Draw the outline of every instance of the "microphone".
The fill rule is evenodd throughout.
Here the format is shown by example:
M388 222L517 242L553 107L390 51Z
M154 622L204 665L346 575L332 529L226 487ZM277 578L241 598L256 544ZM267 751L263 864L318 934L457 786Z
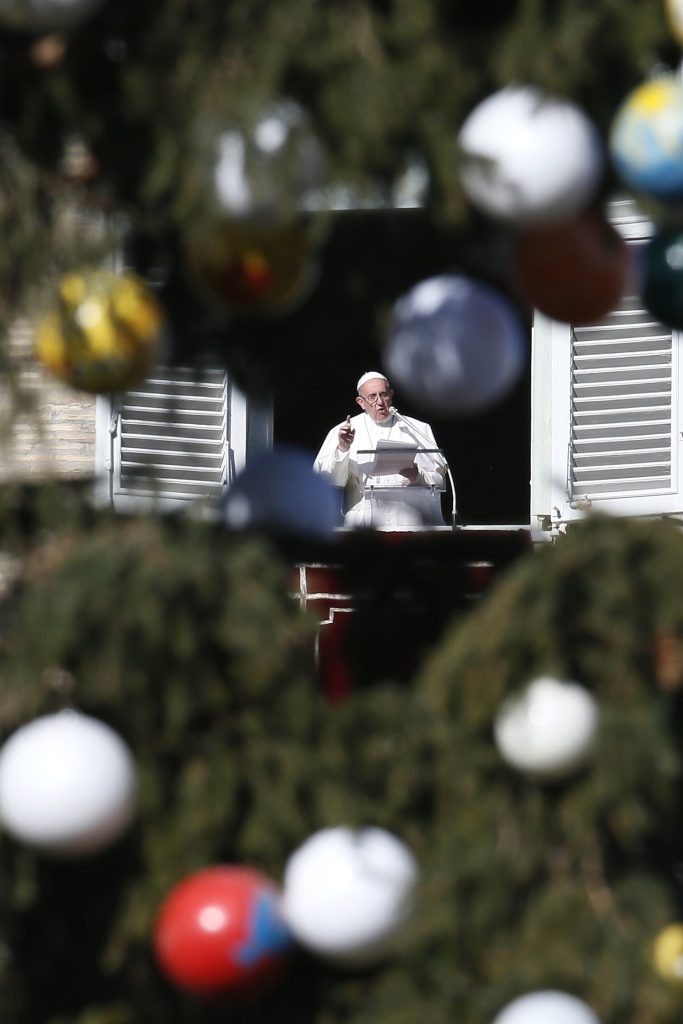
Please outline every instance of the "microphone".
M412 423L398 411L394 405L389 407L389 412L406 425L409 431L416 435L431 448L435 440L429 437L421 431ZM447 468L447 461L441 448L438 448L438 452L442 455L443 461ZM439 464L433 459L436 465Z
M399 413L396 407L392 405L388 411L404 424L410 432L417 436L422 440L426 442L428 446L432 446L433 440L423 433L412 423L407 420L403 415ZM444 453L442 449L438 447L438 452L442 455L443 463L447 473L451 488L452 497L451 518L452 527L455 531L456 523L456 494L452 474ZM431 458L433 462L438 465L435 459Z

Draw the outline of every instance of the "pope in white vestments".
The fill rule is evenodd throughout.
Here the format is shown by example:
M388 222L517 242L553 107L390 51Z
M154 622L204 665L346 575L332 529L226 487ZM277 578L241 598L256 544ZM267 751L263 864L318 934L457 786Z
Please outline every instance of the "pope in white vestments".
M346 509L345 527L372 527L383 530L410 530L443 524L440 495L445 489L446 465L429 424L410 417L401 416L392 408L393 392L386 378L378 371L367 371L358 381L356 402L364 411L331 428L314 462L314 469L327 477L333 485L344 488Z

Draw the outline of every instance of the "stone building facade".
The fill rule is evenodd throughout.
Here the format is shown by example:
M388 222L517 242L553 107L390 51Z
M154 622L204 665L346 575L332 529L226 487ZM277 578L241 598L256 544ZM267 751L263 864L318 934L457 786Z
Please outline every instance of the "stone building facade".
M5 359L7 370L0 375L0 482L58 477L70 478L91 477L95 471L96 433L96 397L64 385L46 371L34 356L32 328L27 320L15 322L8 335Z

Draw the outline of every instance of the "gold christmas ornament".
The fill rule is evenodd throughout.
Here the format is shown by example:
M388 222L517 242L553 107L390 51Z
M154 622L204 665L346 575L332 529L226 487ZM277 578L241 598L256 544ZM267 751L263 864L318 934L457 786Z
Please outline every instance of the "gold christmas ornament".
M668 925L656 937L653 948L653 964L657 973L665 980L683 986L683 923L678 922Z
M68 273L59 283L57 307L39 322L36 333L36 353L43 365L57 377L77 388L91 392L102 393L125 390L149 373L156 355L163 322L162 309L150 288L134 273L118 274L100 269Z
M186 252L188 269L193 282L204 297L228 309L241 314L286 312L305 299L315 281L317 268L314 239L307 229L294 222L279 223L229 219L224 217L203 224L188 239Z

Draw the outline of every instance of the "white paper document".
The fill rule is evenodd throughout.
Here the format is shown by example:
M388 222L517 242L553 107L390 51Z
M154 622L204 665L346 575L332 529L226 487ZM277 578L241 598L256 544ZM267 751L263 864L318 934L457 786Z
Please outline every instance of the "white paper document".
M400 471L409 467L415 460L416 455L420 449L408 443L379 440L374 455L374 459L367 469L368 475L375 477L390 475L397 475Z

